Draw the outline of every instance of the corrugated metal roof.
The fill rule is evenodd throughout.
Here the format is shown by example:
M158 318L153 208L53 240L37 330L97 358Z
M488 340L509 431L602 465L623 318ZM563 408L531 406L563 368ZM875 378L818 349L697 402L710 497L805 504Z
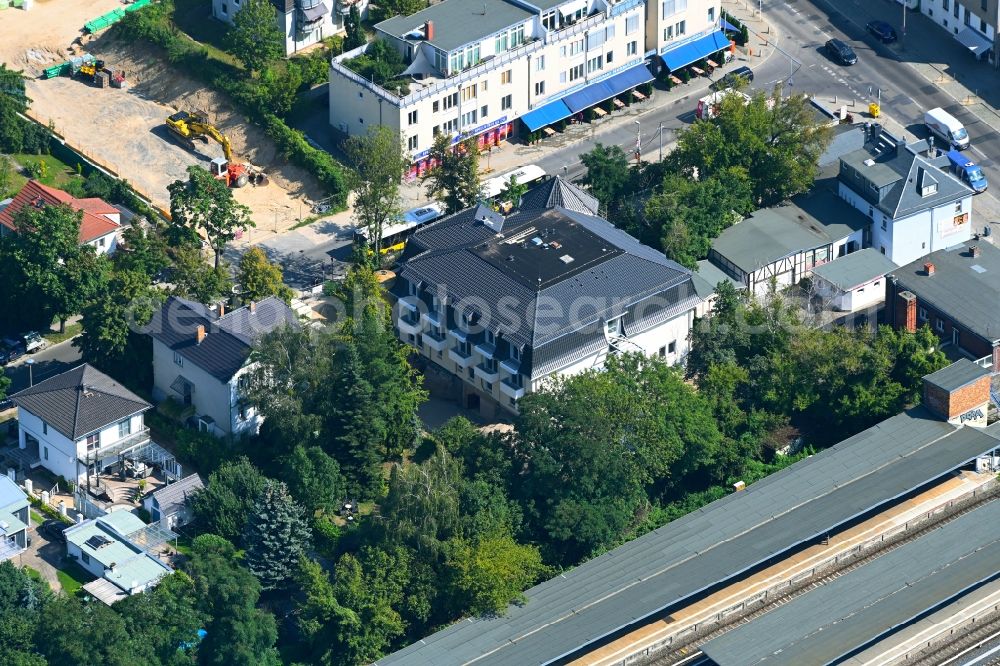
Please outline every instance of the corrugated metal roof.
M939 604L996 575L1000 558L1000 501L993 501L957 519L789 602L707 643L701 650L719 666L829 664L910 621Z
M11 396L16 405L37 416L71 440L75 441L135 414L149 409L151 405L103 373L88 364L85 364L40 382Z
M677 604L711 586L732 579L744 571L894 499L997 446L997 429L960 428L934 419L923 409L915 409L891 418L832 447L677 520L527 591L525 605L510 607L503 617L462 621L377 662L382 665L435 666L442 664L547 664Z

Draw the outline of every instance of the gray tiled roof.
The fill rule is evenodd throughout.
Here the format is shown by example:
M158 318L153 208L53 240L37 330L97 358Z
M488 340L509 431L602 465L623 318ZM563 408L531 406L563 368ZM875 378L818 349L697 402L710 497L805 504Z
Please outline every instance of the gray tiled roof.
M103 373L88 364L84 364L38 383L11 396L17 406L34 414L68 438L75 441L135 414L149 409L151 405Z
M162 515L169 515L175 513L183 508L188 499L196 492L204 488L203 482L199 474L193 474L178 481L163 487L152 494Z
M918 303L925 302L957 323L962 327L990 342L1000 340L1000 250L988 242L970 240L947 249L939 250L895 270L891 274L902 290L908 290L917 295ZM927 261L935 264L935 273L932 277L925 274L924 265ZM978 258L972 258L968 248L972 246L978 246L981 254Z
M701 650L719 666L830 664L910 621L944 601L995 575L1000 557L1000 502L993 501L838 578L816 588L780 607L705 644Z
M736 280L708 260L701 260L697 262L697 269L694 275L698 279L695 283L696 289L702 298L706 298L714 292L719 283L724 282L730 282L737 290L742 289L746 289L746 284Z
M867 225L868 221L861 213L841 199L824 184L809 192L780 205L755 211L749 218L726 229L712 244L713 250L747 273L751 273L784 257L839 241Z
M250 353L255 338L282 326L297 324L296 314L281 300L271 296L256 303L254 313L246 306L219 317L209 308L200 303L177 297L170 297L143 330L185 359L222 381L228 382L244 364ZM207 335L199 345L196 340L196 328L204 325Z
M962 358L948 366L924 377L926 381L949 392L956 390L991 374L989 370L978 365L966 358Z
M732 494L526 591L526 604L510 607L503 617L464 620L377 662L382 665L431 666L473 663L479 666L550 663L618 631L674 607L709 587L735 578L743 572L909 492L997 446L996 429L959 428L932 418L921 408L894 417L749 486L744 492Z
M818 276L842 290L848 290L889 273L897 268L896 264L878 251L872 248L866 248L813 268L813 274Z
M423 27L428 20L434 23L434 39L429 43L447 52L472 42L487 38L503 30L527 21L536 14L508 0L445 0L409 16L397 16L376 24L375 29L402 39L408 34Z

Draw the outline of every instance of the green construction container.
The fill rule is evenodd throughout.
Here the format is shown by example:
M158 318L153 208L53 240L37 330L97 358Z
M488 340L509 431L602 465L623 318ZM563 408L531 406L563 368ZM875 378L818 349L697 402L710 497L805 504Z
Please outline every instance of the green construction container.
M126 12L133 12L138 10L150 4L151 4L151 0L136 0L136 1L128 5L124 8Z
M119 21L125 15L125 10L117 7L116 9L86 23L84 28L91 33L95 33L108 27Z
M0 0L0 10L3 10L8 8L9 4L8 0Z
M67 62L44 69L45 78L55 78L61 76L68 75L71 71L72 64Z

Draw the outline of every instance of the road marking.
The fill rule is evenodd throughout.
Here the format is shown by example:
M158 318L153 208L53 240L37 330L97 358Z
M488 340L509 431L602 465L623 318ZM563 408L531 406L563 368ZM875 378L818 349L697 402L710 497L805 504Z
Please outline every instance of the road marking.
M984 153L975 146L971 146L971 149L978 154L984 159L988 159L985 153Z

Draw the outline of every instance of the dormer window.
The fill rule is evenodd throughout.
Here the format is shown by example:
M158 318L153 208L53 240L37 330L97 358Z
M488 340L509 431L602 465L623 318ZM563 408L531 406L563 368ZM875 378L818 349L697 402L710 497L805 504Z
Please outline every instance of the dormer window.
M521 350L518 346L511 344L510 347L510 354L512 359L519 361L521 360Z
M620 317L606 322L606 331L609 336L621 337L623 334L622 318Z
M485 330L485 342L491 344L495 344L496 340L496 335L490 330Z
M938 189L937 183L930 183L921 188L920 193L920 197L926 197L937 193Z

